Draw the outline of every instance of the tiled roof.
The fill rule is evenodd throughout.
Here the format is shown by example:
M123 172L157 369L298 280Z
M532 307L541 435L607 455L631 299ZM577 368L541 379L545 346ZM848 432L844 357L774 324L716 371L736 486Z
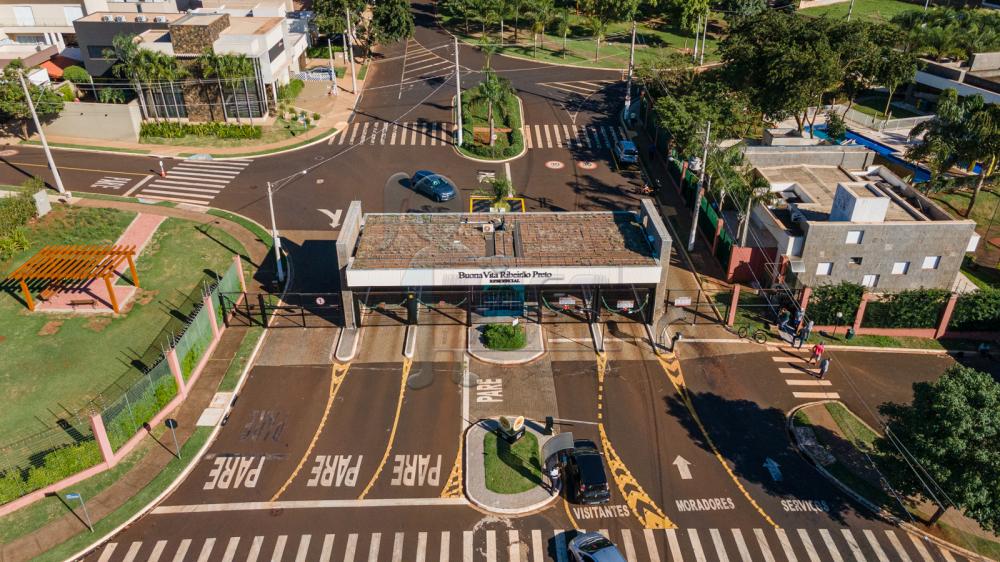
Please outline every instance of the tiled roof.
M595 212L591 213L513 213L505 215L481 213L465 214L367 214L358 244L352 269L440 268L478 266L515 267L566 266L647 266L656 264L642 227L630 212ZM495 233L484 233L482 225L491 221L495 224Z

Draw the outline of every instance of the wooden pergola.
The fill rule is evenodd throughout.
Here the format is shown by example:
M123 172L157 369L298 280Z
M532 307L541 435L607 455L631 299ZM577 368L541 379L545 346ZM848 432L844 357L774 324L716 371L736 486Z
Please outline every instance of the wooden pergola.
M28 286L28 282L35 281L54 282L61 286L66 282L73 284L86 283L98 279L103 279L107 288L114 313L120 313L112 279L121 264L127 261L134 285L140 287L134 260L137 248L133 245L54 245L44 247L6 278L18 281L30 310L35 311L35 304Z

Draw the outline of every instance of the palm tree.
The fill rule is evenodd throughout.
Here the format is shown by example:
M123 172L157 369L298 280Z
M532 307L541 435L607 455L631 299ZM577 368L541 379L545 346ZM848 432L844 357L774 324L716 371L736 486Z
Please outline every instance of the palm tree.
M135 41L136 37L134 34L119 34L112 39L112 48L104 49L102 55L106 58L117 60L111 68L113 74L119 78L128 80L138 95L140 105L147 119L151 116L146 103L144 92L141 85L142 78L146 77L146 69L140 62L141 53Z
M960 56L964 53L959 41L961 30L956 24L941 27L925 25L921 27L917 37L919 44L918 50L938 61L948 58Z
M553 0L534 0L532 7L532 29L533 35L533 56L537 56L538 38L540 33L544 43L544 33L545 29L552 20L554 16L555 7Z
M249 118L253 118L253 113L250 102L249 90L247 84L247 79L254 76L253 62L245 55L241 54L226 54L220 56L220 72L222 78L232 82L234 89L234 99L237 80L242 83ZM239 113L239 107L236 112Z
M587 26L593 35L596 41L595 61L599 60L599 54L601 42L605 35L608 27L608 22L596 15L591 15L586 19Z
M220 69L220 57L210 48L206 48L204 52L196 59L196 63L203 78L208 78L215 77L220 97L220 102L222 109L224 121L228 118L226 111L225 91L222 85ZM237 110L237 123L241 124L239 113Z
M571 21L569 8L563 8L560 12L557 18L557 31L562 38L562 57L565 58L567 53L567 38L571 28Z
M494 107L502 105L510 86L490 68L486 68L484 81L479 88L479 95L483 101L487 104L487 108L489 127L489 144L491 147L495 145L495 134Z

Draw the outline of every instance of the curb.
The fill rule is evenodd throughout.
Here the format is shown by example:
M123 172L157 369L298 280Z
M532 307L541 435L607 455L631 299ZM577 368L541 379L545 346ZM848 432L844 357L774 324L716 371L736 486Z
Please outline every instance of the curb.
M522 150L517 154L509 158L501 160L483 159L468 155L462 152L457 145L451 142L450 146L456 154L464 159L480 163L491 164L507 163L522 157L527 153L527 144L524 140L523 128L527 126L524 123L524 114L523 103L520 96L514 95L518 102L522 125ZM456 111L453 109L453 120L457 121ZM453 96L453 103L457 96Z
M966 351L956 351L944 349L903 348L878 347L868 346L825 345L826 350L867 352L884 353L901 353L914 354L937 355L944 355L960 353L975 353ZM789 345L777 345L765 344L769 347L784 350L791 350L796 349Z
M470 326L467 330L467 336L466 353L471 357L477 360L485 363L504 366L521 365L532 362L543 356L546 352L544 341L544 330L540 327L538 332L539 338L540 349L535 351L531 356L525 359L506 360L498 359L493 359L479 355L471 348L472 334L476 327Z
M824 400L801 404L786 413L786 429L791 443L800 456L821 474L843 492L884 521L912 533L920 535L923 539L952 550L970 559L989 562L990 559L935 536L910 523L904 521L875 504L839 480L823 467L816 463L811 456L800 447L794 431L794 414L803 409L827 403L843 403L838 400Z
M210 157L212 161L242 160L269 157L308 148L327 140L330 138L342 133L346 128L338 130L335 126L330 129L320 134L315 138L305 144L300 145L289 148L283 148L270 152L248 155L245 153L242 155L237 154L222 156L222 155ZM194 153L189 156L175 156L172 158L185 159L189 159L195 154L203 154L201 153ZM354 112L352 109L352 116Z
M176 478L159 495L117 527L79 551L66 559L67 562L78 560L99 547L104 543L145 515L168 496L173 493L194 469L217 437L223 426L221 420L227 419L239 397L240 392L261 348L269 333L269 327L265 325L263 333L250 355L242 373L232 393L232 397L218 424L216 424L208 438L201 448L190 460L188 464ZM286 261L289 265L288 281L285 285L280 298L284 298L293 276L291 262L286 256ZM246 219L262 228L260 224L250 219Z

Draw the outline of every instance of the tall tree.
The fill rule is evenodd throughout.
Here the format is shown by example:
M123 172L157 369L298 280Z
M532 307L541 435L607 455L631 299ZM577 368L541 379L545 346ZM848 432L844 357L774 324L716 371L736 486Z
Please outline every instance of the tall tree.
M146 118L151 117L142 83L148 80L149 69L145 68L140 61L141 53L136 43L136 36L132 34L118 34L112 40L112 47L103 50L103 57L116 61L111 68L112 74L116 77L125 79L131 84L139 99L141 107Z
M371 27L373 31L373 39L377 42L392 42L411 37L414 30L414 21L408 0L382 0L374 4L372 12Z
M892 99L898 87L909 82L914 78L917 68L917 59L913 54L893 49L883 49L877 75L878 80L888 91L886 106L883 113L887 120L890 116L890 110Z
M886 421L886 436L875 443L880 455L879 462L898 490L907 495L917 495L954 505L985 528L994 532L1000 530L1000 446L1000 385L988 374L962 365L952 365L938 381L914 383L913 388L914 396L911 405L885 404L879 408ZM936 521L945 511L940 507L931 520Z
M540 34L544 42L544 33L546 28L555 17L555 9L554 0L533 0L530 8L530 12L532 23L531 28L533 35L533 56L537 56L537 49Z
M571 29L571 15L568 7L564 7L559 12L557 19L557 32L562 38L562 57L565 58L567 54L567 39Z
M16 121L20 123L23 138L28 139L28 122L31 118L31 113L18 74L24 70L24 65L20 59L14 59L3 71L3 78L0 84L0 118L4 121ZM64 99L55 90L35 85L25 78L28 90L40 121L44 122L59 114L64 107Z

